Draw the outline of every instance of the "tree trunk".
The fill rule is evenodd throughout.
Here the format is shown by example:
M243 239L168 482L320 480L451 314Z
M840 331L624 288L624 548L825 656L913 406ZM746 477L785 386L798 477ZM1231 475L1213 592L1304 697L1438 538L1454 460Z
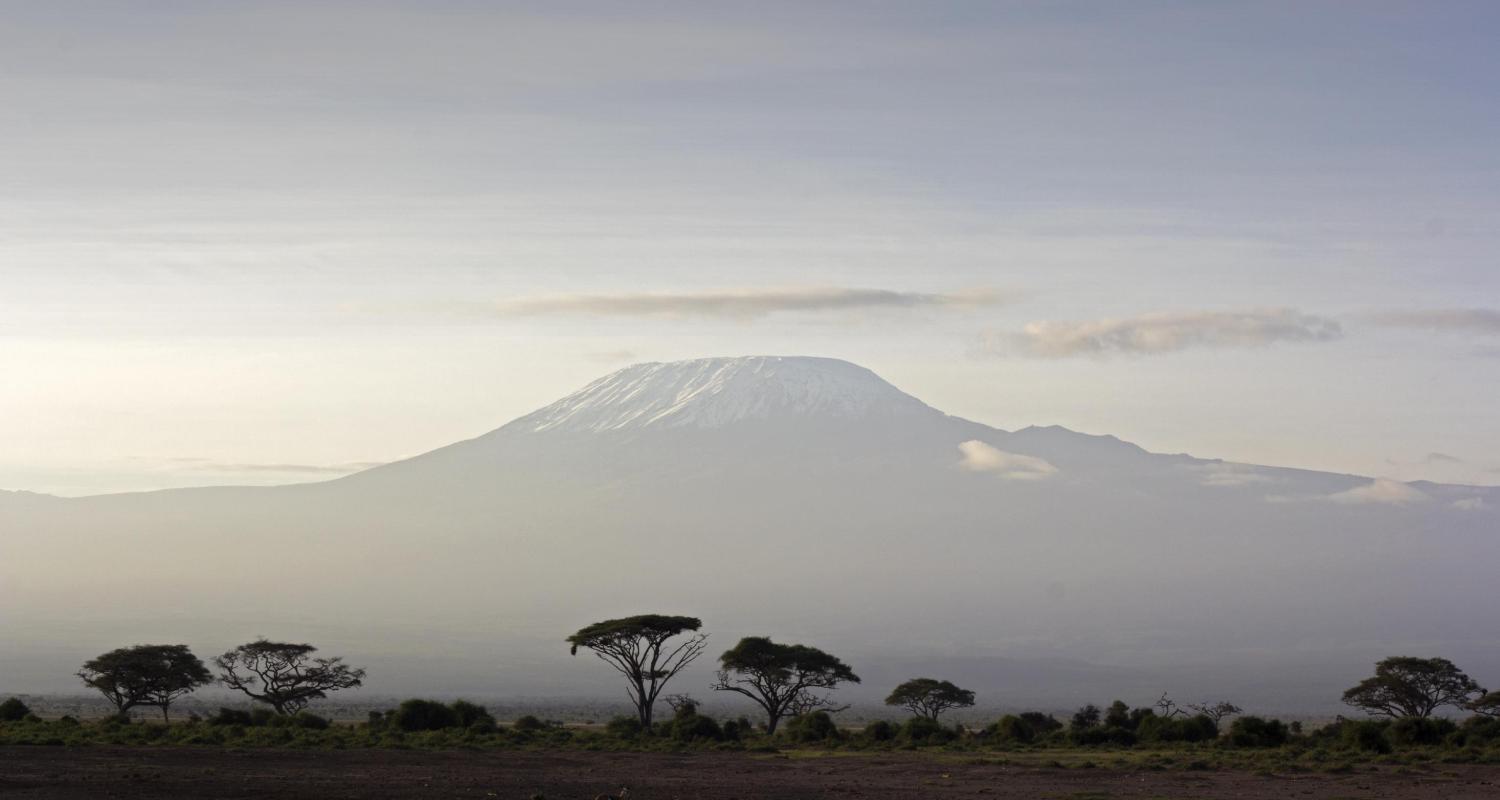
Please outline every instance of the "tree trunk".
M768 715L767 728L767 735L774 735L780 719L780 715Z
M638 714L644 734L650 735L653 715L653 703L651 698L647 695L644 682L638 679L636 680L637 694Z
M163 714L164 723L168 724L170 723L169 714L169 704L164 703L160 706Z

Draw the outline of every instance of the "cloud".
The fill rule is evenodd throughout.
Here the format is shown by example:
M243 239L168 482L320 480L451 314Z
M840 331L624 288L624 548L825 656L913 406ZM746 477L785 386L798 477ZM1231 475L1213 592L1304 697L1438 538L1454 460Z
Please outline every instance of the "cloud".
M1457 500L1452 503L1453 508L1461 510L1483 510L1489 508L1484 499L1480 497L1470 497Z
M1364 505L1369 504L1403 506L1428 502L1432 498L1411 485L1388 478L1376 478L1367 483L1344 491L1323 495L1299 495L1273 494L1265 496L1265 501L1269 503L1330 502L1343 505Z
M677 293L567 294L518 298L494 303L484 308L487 313L505 317L572 315L641 317L713 317L752 319L780 312L830 312L872 309L907 309L926 308L971 309L999 305L1010 301L1014 295L1000 290L979 288L946 293L926 293L863 288L809 287L774 289L730 289Z
M1004 479L1015 480L1037 480L1049 478L1057 474L1059 469L1044 459L1000 450L979 440L968 440L957 445L964 456L959 464L969 471L993 473Z
M1350 505L1363 504L1408 505L1425 502L1430 499L1428 495L1405 483L1385 478L1378 478L1365 485L1329 495L1323 498L1331 502Z
M1235 487L1274 482L1271 476L1256 472L1252 468L1229 464L1215 464L1199 468L1200 474L1199 484L1208 487Z
M1174 352L1196 347L1224 348L1265 346L1278 342L1321 342L1341 338L1342 328L1336 320L1285 308L1274 308L1227 312L1210 311L1148 314L1127 318L1109 318L1091 321L1041 321L1028 323L1019 333L993 332L985 335L984 346L988 352L998 355L1021 355L1042 358L1063 358L1087 355L1102 357L1115 354L1150 355Z
M1433 452L1426 455L1423 462L1427 464L1442 463L1461 464L1465 463L1461 458L1438 452Z
M638 355L634 351L628 350L613 350L609 351L592 351L584 354L584 358L591 361L607 364L638 360Z
M1365 319L1380 325L1395 327L1417 328L1440 331L1492 334L1500 334L1500 310L1480 308L1438 309L1377 312L1365 315Z
M352 462L337 464L247 463L203 462L194 464L191 468L200 471L234 473L294 473L317 474L348 474L383 465L384 462ZM180 459L184 462L201 461L197 459Z

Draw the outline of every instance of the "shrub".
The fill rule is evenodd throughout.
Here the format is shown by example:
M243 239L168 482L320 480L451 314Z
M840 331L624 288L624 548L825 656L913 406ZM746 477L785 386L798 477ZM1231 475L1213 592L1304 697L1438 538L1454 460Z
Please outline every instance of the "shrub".
M1500 743L1500 718L1474 716L1466 720L1449 740L1457 746L1476 746L1496 743Z
M1029 726L1037 737L1061 730L1065 726L1052 715L1034 711L1020 714L1019 718Z
M215 715L209 718L208 724L215 726L237 725L250 726L254 724L251 713L246 711L221 707Z
M670 733L672 738L678 741L691 741L706 740L717 741L724 738L723 732L718 724L712 718L700 715L685 706L684 713L677 714L670 725Z
M792 741L799 742L808 742L823 741L837 738L838 734L837 726L826 711L816 711L811 713L795 716L788 720L785 726L785 732Z
M1341 723L1339 733L1344 743L1357 749L1382 754L1389 753L1392 748L1385 734L1388 722L1346 720Z
M547 725L541 720L533 715L524 715L515 721L513 725L514 729L518 731L538 731L546 729Z
M0 704L0 721L7 722L21 721L31 714L30 709L20 700L14 697L6 700Z
M606 733L617 738L630 739L639 737L643 729L638 718L634 716L615 716L605 726Z
M911 717L901 727L897 738L914 745L938 745L945 744L953 740L957 735L953 730L943 727L938 721L925 717Z
M1137 738L1134 732L1127 729L1116 727L1093 726L1084 728L1076 728L1069 731L1068 738L1072 743L1082 746L1114 745L1127 747L1133 745Z
M485 707L461 699L452 703L450 707L456 719L457 727L472 729L476 726L492 731L497 728L496 721Z
M1192 717L1175 717L1170 719L1151 714L1141 717L1136 733L1139 740L1145 742L1202 742L1215 740L1218 735L1218 728L1212 719L1204 715L1199 715Z
M417 699L409 699L401 703L391 717L391 722L399 729L406 732L440 730L459 726L459 717L453 708L437 701Z
M329 728L331 724L328 719L311 713L306 711L301 711L289 718L292 727L313 730L325 730Z
M1237 747L1280 747L1289 740L1289 730L1285 724L1276 719L1268 720L1254 716L1244 716L1236 719L1231 725L1229 733L1230 743Z
M1105 712L1102 722L1104 726L1131 729L1135 727L1133 722L1138 720L1133 720L1129 706L1121 700L1115 700Z
M1025 744L1033 741L1036 736L1036 731L1030 723L1022 717L1014 715L1006 715L986 729L983 733L988 737L999 741Z
M1450 720L1442 718L1424 718L1408 717L1397 720L1389 726L1386 733L1391 742L1396 746L1430 745L1442 744L1446 738L1457 730L1457 725Z
M1078 731L1099 726L1102 712L1098 707L1092 704L1087 704L1076 712L1071 719L1069 726L1071 731Z
M875 742L884 742L893 740L897 736L898 728L890 722L883 720L879 720L867 724L861 734L865 739Z

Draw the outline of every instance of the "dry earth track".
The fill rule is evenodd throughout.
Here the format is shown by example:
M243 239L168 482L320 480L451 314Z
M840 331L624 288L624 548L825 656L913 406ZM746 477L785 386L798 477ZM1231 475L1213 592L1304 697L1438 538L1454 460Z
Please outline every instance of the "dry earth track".
M574 751L413 751L384 749L337 751L249 749L0 747L0 799L9 800L133 798L304 798L320 800L394 798L494 798L525 800L541 793L548 800L587 798L628 785L631 800L750 800L756 798L872 798L1054 798L1074 800L1117 798L1359 798L1471 800L1500 798L1500 766L1444 765L1425 770L1390 768L1346 774L1255 775L1243 772L1140 771L1112 769L1069 769L952 761L911 753L818 758L793 758L741 753L601 753Z

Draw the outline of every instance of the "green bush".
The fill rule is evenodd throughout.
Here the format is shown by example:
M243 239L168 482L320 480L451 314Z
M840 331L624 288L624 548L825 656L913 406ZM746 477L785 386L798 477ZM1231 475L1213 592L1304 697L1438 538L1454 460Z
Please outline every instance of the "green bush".
M1237 747L1262 748L1280 747L1288 741L1290 735L1287 726L1278 719L1268 720L1254 716L1244 716L1236 719L1231 725L1229 733L1230 743Z
M0 704L0 722L11 722L23 720L31 714L30 709L19 699L12 697Z
M1217 726L1210 717L1202 715L1191 717L1175 717L1170 719L1151 714L1140 717L1136 733L1140 742L1204 742L1216 740L1219 732Z
M605 727L606 734L623 739L631 739L638 738L642 732L642 727L638 718L633 716L617 716L608 721Z
M984 734L986 738L1002 742L1024 744L1032 742L1036 737L1036 731L1026 719L1015 715L1006 715L985 729Z
M1069 727L1071 731L1079 731L1100 726L1102 711L1096 705L1088 704L1078 710L1070 720Z
M898 733L898 727L889 722L884 720L879 720L867 724L860 735L865 739L874 742L886 742L895 739Z
M1480 746L1500 743L1500 718L1475 716L1466 720L1450 738L1450 742L1457 746Z
M528 732L545 730L548 725L534 715L525 715L514 721L513 728L518 731L524 731Z
M938 721L919 716L908 719L901 727L898 734L898 740L919 746L946 744L957 737L956 731L943 727Z
M718 723L711 718L697 714L693 709L684 706L684 712L676 715L670 725L670 737L677 741L687 742L703 740L718 741L724 739L724 734Z
M838 737L838 728L828 713L821 711L817 711L810 713L793 717L785 723L784 730L788 738L795 742L813 742L830 740Z
M1339 727L1340 739L1347 745L1359 750L1381 754L1389 753L1392 749L1390 742L1386 735L1387 722L1364 720L1344 720Z
M401 703L390 717L390 722L399 729L406 732L442 730L459 726L459 717L451 707L440 702L420 699L409 699Z
M313 730L324 730L330 727L331 723L328 719L311 713L306 711L301 711L296 714L288 718L291 722L291 726L304 729Z
M1040 712L1032 711L1020 714L1019 718L1029 726L1037 737L1043 736L1063 729L1063 723L1051 715Z
M1450 720L1442 718L1422 718L1408 717L1397 720L1390 725L1386 733L1391 742L1396 746L1435 745L1442 744L1446 738L1457 730L1458 726Z
M1124 728L1099 726L1088 727L1071 729L1068 734L1069 741L1076 745L1083 746L1091 746L1112 745L1126 747L1133 745L1137 739L1135 732Z
M1133 719L1129 706L1121 700L1115 700L1105 712L1102 723L1105 727L1113 727L1133 730L1139 717Z
M494 732L498 727L495 720L485 707L460 699L449 705L456 718L457 726L480 732Z

